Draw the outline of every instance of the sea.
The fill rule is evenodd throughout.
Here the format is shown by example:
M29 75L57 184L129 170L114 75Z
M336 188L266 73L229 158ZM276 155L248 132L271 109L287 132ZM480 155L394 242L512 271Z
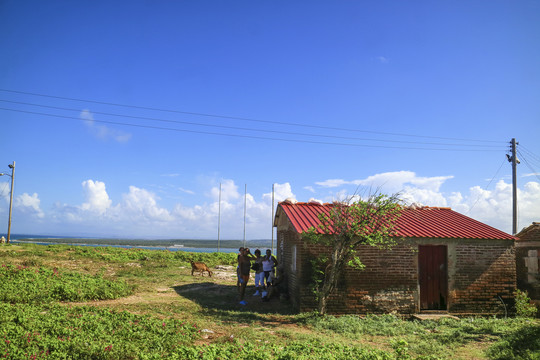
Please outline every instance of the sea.
M44 246L61 244L75 246L106 247L129 248L135 248L151 250L165 250L174 251L197 252L205 252L210 253L214 252L233 253L237 252L238 248L210 247L196 247L174 246L155 246L133 245L124 244L120 245L103 243L104 239L96 238L92 238L84 239L88 242L82 242L80 237L45 236L41 235L17 234L10 234L10 240L12 244L23 243L31 243ZM134 242L140 243L141 239L133 239ZM129 239L120 239L124 242L129 242ZM78 242L70 242L70 239L75 240ZM93 240L100 243L92 243ZM56 241L49 241L53 239ZM153 240L147 240L150 242Z

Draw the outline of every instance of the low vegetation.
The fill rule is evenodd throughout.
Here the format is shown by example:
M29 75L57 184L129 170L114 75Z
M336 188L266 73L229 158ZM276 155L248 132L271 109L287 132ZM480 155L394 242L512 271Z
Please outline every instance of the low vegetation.
M44 246L26 244L0 246L0 358L21 359L352 359L540 359L540 320L527 317L503 319L490 318L444 319L437 321L412 321L392 315L376 316L322 316L315 314L294 314L289 304L276 299L266 303L248 294L248 306L242 307L236 302L235 254L201 253L58 245ZM191 276L190 259L207 263L214 270L214 276Z

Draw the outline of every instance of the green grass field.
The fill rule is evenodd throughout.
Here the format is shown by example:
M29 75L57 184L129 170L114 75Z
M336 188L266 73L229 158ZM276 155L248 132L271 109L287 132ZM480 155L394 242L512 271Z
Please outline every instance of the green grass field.
M235 254L192 253L101 247L96 248L61 245L44 246L26 244L0 246L0 358L19 359L540 359L540 323L538 319L514 318L505 319L485 318L444 319L436 321L415 321L399 318L394 315L323 317L312 314L295 314L288 303L276 299L264 304L248 287L247 306L240 306L236 299ZM206 262L214 271L214 277L191 275L190 259Z

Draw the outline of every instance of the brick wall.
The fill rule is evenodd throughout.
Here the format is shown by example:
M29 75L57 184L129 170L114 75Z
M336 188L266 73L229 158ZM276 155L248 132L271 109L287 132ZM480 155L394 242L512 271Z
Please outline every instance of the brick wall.
M517 286L519 289L528 293L530 298L534 300L540 301L540 223L534 221L533 224L523 230L517 235L519 239L516 243L516 262Z
M516 235L519 237L519 242L530 241L540 241L540 223L536 222L533 222L533 224L520 232L520 233Z
M517 235L519 239L516 243L516 262L517 286L519 289L528 293L530 298L534 300L540 301L540 223L534 221L533 224L523 230Z
M397 245L392 251L382 250L368 246L362 246L358 252L359 257L366 267L363 271L347 267L337 287L331 295L328 304L328 312L335 314L366 313L387 313L395 311L401 313L416 313L417 286L416 253L413 248L408 244ZM309 285L312 280L312 265L309 261L321 253L328 253L329 249L321 245L302 243L296 233L295 239L292 243L296 246L297 270L290 279L289 287L292 291L291 299L297 310L304 312L315 310L317 306L315 297ZM293 233L289 234L290 238Z
M505 308L502 302L506 304L507 310L511 311L514 299L514 293L516 286L515 257L515 250L512 241L462 240L455 245L455 262L449 290L449 312L460 314L504 314Z
M283 265L283 269L287 274L288 287L289 295L294 307L297 311L300 310L299 297L300 282L299 279L300 270L294 267L295 263L293 260L293 251L299 242L299 237L297 233L289 230L287 231L278 231L277 236L277 254L278 262Z

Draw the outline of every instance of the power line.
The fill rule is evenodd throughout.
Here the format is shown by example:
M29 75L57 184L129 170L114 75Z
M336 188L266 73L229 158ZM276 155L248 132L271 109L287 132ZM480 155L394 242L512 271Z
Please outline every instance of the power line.
M500 151L501 150L487 149L463 149L435 148L395 146L374 145L330 142L294 139L275 138L249 135L233 134L214 132L193 130L172 128L149 125L136 124L92 119L93 122L131 127L183 132L202 134L233 137L240 138L245 138L261 140L267 140L288 142L297 143L303 143L344 146L377 148L398 149L421 150L444 151L461 151L466 152L470 151L479 152L483 151L488 152ZM6 108L0 107L0 110L12 111L22 113L52 117L82 121L89 121L89 120L78 117L44 113L24 110Z
M532 152L522 145L519 145L520 149L524 150L529 155L534 159L532 160L538 161L540 165L540 156L537 155Z
M195 112L191 112L176 110L142 106L122 104L117 103L66 97L27 92L5 89L0 89L0 91L19 94L43 97L65 100L98 104L112 106L154 111L182 114L187 115L207 117L227 119L246 121L272 124L310 128L326 130L334 130L352 132L356 132L376 134L408 137L436 139L460 141L482 142L495 143L499 143L501 141L458 138L444 137L397 133L373 131L357 129L333 127L305 124L289 122L274 121L232 116Z
M524 156L522 152L518 150L519 151L517 151L520 156L521 160L523 160L525 163L529 168L532 172L533 175L537 177L540 182L540 175L539 177L540 172L539 172L532 167L532 166L527 160Z
M281 134L299 136L304 136L325 138L336 139L369 141L391 143L418 144L427 145L450 146L488 147L496 148L501 146L493 145L465 144L442 143L428 142L393 140L374 139L372 138L363 138L342 136L314 134L306 133L272 130L240 127L222 125L206 124L186 121L174 120L150 117L129 115L95 111L91 111L92 114L95 114L135 119L162 122L216 128L220 128L232 130L237 130L259 132L277 134ZM80 109L54 106L24 102L15 101L0 99L0 101L14 104L27 105L51 109L80 112Z
M5 182L4 185L5 185L4 187L0 192L0 198L5 198L3 197L7 198L7 195L8 191L7 191L9 186L8 182Z
M500 171L502 167L505 163L508 160L504 159L503 160L501 164L495 174L489 182L484 189L484 191L487 191L488 188ZM480 200L480 194L477 198L477 199L475 202L467 212L468 215Z

